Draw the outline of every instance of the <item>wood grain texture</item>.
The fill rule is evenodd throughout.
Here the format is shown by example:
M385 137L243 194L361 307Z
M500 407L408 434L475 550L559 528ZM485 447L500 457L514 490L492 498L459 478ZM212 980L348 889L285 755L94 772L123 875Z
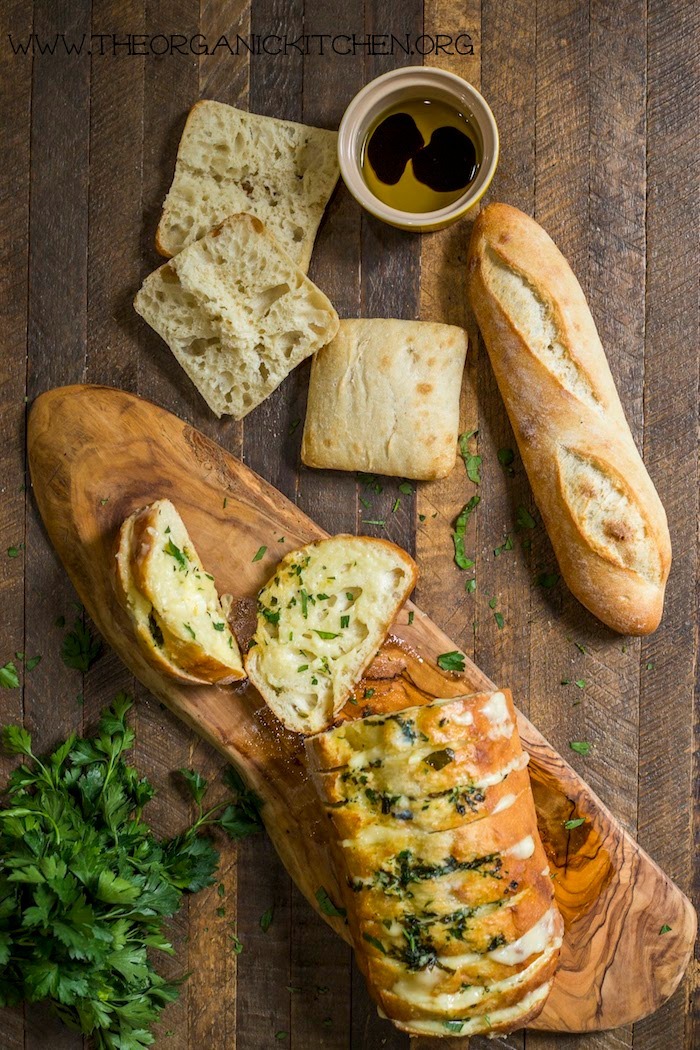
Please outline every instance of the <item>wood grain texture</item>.
M38 505L49 535L98 629L149 691L237 765L263 801L262 815L272 842L301 891L315 908L318 887L337 895L337 884L329 863L325 826L314 790L306 773L302 739L282 728L251 687L186 687L162 677L134 647L129 623L117 600L113 582L114 539L121 520L137 507L164 495L175 500L205 565L214 571L218 588L240 600L253 597L277 562L276 537L283 533L287 551L324 533L275 490L200 433L167 412L131 395L105 387L77 386L42 394L31 410L28 441L29 460ZM531 757L531 773L541 829L552 861L555 892L567 926L560 968L537 1027L558 1030L594 1030L622 1025L649 1011L673 992L684 971L696 933L696 918L690 903L633 841L587 787L523 716L519 716L520 735ZM469 661L461 682L432 669L437 654L453 649L453 642L416 608L412 624L403 610L392 630L392 637L426 659L425 666L409 656L406 670L426 696L491 685L485 675ZM587 821L573 832L563 832L563 824L576 812ZM673 927L661 940L658 933L661 915ZM347 936L342 921L326 918L341 936ZM280 886L274 900L284 909L288 898ZM253 560L261 542L269 548L262 559ZM229 493L225 509L221 492Z
M395 244L387 227L364 235L360 210L341 185L328 205L310 270L344 317L376 310L468 325L472 341L462 394L462 426L479 428L483 501L469 528L468 547L476 556L479 591L470 596L452 559L451 524L473 491L459 463L450 478L404 497L391 529L417 555L421 570L419 604L482 667L513 688L521 706L562 750L578 735L598 742L589 759L571 756L604 800L673 877L700 902L700 728L692 694L697 679L698 353L700 34L697 6L687 0L517 4L509 0L426 0L406 6L361 0L173 0L87 0L23 3L8 0L0 12L3 127L0 274L4 343L0 387L0 536L0 665L20 651L43 656L23 691L0 689L2 721L23 717L45 744L86 723L119 685L134 682L139 697L137 762L159 786L151 817L159 834L176 833L189 811L169 772L192 761L217 783L225 760L158 704L109 650L84 679L61 663L58 613L73 621L75 596L22 487L25 455L24 396L75 381L109 382L154 398L239 456L244 444L264 477L277 482L325 529L371 530L360 519L390 516L394 482L370 495L350 476L300 469L298 454L305 400L308 364L289 378L279 399L242 424L215 420L162 343L131 311L131 295L159 261L152 238L188 107L201 96L333 127L354 91L393 60L386 57L240 54L137 56L13 54L7 40L65 32L69 40L94 32L205 34L210 44L238 32L396 32L470 32L476 47L474 56L426 56L481 86L502 131L500 164L489 194L537 215L566 251L586 288L636 437L666 506L676 555L662 628L643 643L614 642L559 587L545 593L533 583L538 572L553 569L550 545L539 527L529 551L492 554L530 494L522 468L504 476L493 456L512 440L495 384L465 309L460 272L470 223L418 239L408 249ZM158 1045L173 1050L245 1050L282 1044L298 1050L406 1050L409 1041L376 1021L360 981L351 997L349 951L292 887L273 944L258 931L270 888L255 873L288 879L273 850L223 842L221 853L226 915L210 926L211 899L191 899L176 931L180 963L196 971L158 1033ZM684 984L656 1016L614 1032L552 1037L530 1031L507 1038L512 1050L694 1049L700 1039L700 956ZM1 1050L81 1046L38 1009L0 1013ZM289 986L268 997L267 955L289 973ZM247 946L239 959L226 950L230 920ZM487 602L493 593L508 612L499 633ZM562 678L585 678L587 690L558 685ZM385 257L407 252L406 271ZM19 558L5 554L24 540Z

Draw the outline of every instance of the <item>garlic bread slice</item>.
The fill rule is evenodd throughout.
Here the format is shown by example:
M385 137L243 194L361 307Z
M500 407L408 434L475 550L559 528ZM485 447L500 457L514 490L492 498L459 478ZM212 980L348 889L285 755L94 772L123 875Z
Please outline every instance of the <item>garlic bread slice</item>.
M245 662L248 676L275 714L290 729L310 735L330 725L384 640L395 617L415 586L417 569L409 555L390 542L374 538L340 535L311 544L288 554L278 566L270 582L259 592L257 627Z
M135 628L137 638L151 663L170 676L186 682L224 684L243 679L245 674L238 645L229 625L212 576L205 571L178 511L170 501L158 500L127 518L121 529L117 558L119 593Z

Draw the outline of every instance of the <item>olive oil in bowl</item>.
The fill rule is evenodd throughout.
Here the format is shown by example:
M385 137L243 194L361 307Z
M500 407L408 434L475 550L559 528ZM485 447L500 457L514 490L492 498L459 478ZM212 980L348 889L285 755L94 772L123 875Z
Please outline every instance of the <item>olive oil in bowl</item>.
M362 149L361 164L362 176L373 195L386 205L399 211L415 213L432 212L447 207L459 199L468 189L478 174L483 152L479 128L471 116L443 101L425 98L416 98L397 103L380 115L368 132Z

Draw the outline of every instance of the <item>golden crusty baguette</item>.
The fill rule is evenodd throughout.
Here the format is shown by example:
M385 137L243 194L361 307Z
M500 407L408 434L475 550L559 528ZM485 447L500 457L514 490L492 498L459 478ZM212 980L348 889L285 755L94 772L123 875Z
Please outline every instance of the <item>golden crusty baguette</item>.
M474 225L468 255L467 293L482 333L536 501L566 583L579 601L604 623L619 633L641 635L655 631L662 615L665 585L670 568L671 549L665 512L633 440L589 307L569 264L546 232L532 219L510 205L491 204L482 211Z
M138 643L149 662L168 677L191 684L228 683L246 678L239 649L218 595L213 577L206 573L177 510L169 500L161 499L131 514L121 526L117 540L116 561L116 593L131 620Z
M398 1027L410 1033L439 1036L506 1033L536 1016L547 997L558 961L564 925L555 905L547 860L538 833L534 804L510 695L504 690L444 700L386 715L378 714L345 723L306 741L309 766L333 830L331 845L357 960L380 1011ZM468 786L478 793L478 805L464 803ZM454 814L446 820L446 806L451 806ZM460 763L460 750L470 757Z

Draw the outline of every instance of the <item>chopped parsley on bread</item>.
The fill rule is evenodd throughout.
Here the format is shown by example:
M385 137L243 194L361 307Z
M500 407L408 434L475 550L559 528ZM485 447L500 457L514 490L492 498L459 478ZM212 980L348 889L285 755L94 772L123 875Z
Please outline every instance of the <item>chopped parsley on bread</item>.
M194 684L225 684L246 678L238 645L229 625L212 575L205 571L178 511L168 499L160 499L129 516L120 528L116 558L118 595L132 622L139 645L149 662L168 677Z
M417 568L409 555L390 542L366 537L340 535L311 544L288 554L259 593L257 626L246 660L247 675L276 715L290 729L307 734L317 732L331 724L382 644L395 617L415 586Z

